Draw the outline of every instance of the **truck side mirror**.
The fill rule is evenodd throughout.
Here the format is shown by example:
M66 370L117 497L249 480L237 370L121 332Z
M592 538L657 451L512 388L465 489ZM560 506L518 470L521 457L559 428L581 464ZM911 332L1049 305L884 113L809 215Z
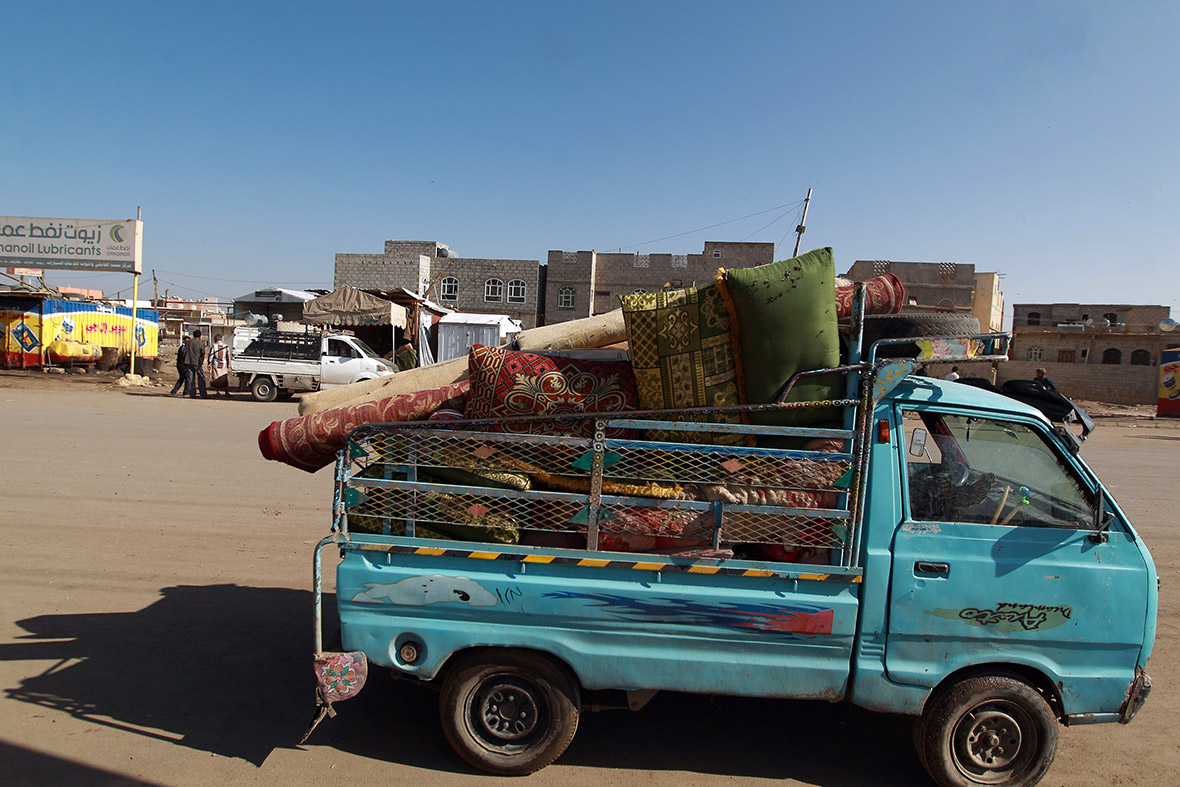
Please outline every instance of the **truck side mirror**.
M912 431L908 449L909 455L920 456L924 455L926 451L927 433L925 429L918 428Z

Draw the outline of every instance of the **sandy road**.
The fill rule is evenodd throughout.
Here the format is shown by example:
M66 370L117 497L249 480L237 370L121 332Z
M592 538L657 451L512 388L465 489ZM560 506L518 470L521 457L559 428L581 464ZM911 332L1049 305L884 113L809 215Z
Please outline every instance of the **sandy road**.
M295 414L292 404L185 400L101 385L43 385L0 373L0 464L4 469L0 526L0 785L156 784L169 785L380 783L456 784L492 780L467 769L442 740L432 693L374 675L362 696L342 705L305 747L294 746L311 715L309 556L329 524L330 470L311 475L260 458L256 433L270 421ZM908 721L841 705L662 695L640 714L621 711L585 714L575 743L558 763L526 780L545 785L704 785L759 781L832 786L929 784L911 748ZM1180 760L1174 733L1180 726L1180 538L1175 524L1180 506L1180 429L1101 426L1083 453L1116 493L1151 547L1163 580L1158 640L1151 668L1156 691L1134 724L1063 729L1057 759L1044 785L1176 784Z

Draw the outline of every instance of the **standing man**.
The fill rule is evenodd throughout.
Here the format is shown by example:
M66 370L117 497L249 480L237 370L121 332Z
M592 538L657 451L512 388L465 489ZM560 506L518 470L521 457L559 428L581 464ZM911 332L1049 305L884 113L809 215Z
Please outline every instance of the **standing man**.
M949 381L957 381L960 377L959 371L959 367L954 366L949 373L946 374L944 378Z
M193 331L193 338L184 345L183 357L189 373L189 377L186 389L187 395L191 398L196 398L198 383L201 398L209 398L203 367L205 362L206 346L201 337L200 329Z
M1034 381L1040 384L1045 390L1056 391L1056 386L1047 376L1047 371L1043 368L1037 368L1035 371L1035 376Z

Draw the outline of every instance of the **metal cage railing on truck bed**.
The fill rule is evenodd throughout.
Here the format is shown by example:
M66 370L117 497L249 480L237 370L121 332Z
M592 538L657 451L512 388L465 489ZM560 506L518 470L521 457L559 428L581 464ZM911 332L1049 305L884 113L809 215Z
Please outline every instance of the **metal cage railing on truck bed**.
M370 425L354 430L337 466L338 493L337 528L342 532L413 538L440 538L508 544L546 545L546 535L568 538L547 543L591 550L707 554L739 545L771 545L785 549L832 549L842 554L845 565L854 529L851 504L858 496L854 430L661 420L812 406L853 407L855 399L830 402L670 411L647 411L562 417L563 432L580 423L592 436L565 436L484 430L542 427L553 418L533 418ZM683 443L645 437L647 431L702 433L752 443L754 438L802 438L827 441L823 450Z

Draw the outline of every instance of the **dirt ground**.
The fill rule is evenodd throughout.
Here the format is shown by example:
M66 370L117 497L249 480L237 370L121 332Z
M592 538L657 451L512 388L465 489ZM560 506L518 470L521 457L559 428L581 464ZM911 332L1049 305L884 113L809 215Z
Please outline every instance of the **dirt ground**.
M379 783L466 784L492 780L468 769L449 749L439 727L434 694L375 674L363 694L344 704L303 747L295 745L313 712L310 648L312 546L329 530L332 480L328 469L312 475L261 458L255 437L271 421L296 415L293 403L172 399L166 395L176 372L166 369L157 388L118 388L115 375L50 375L0 370L0 465L5 469L0 517L0 785L170 785ZM764 782L833 786L930 784L911 747L909 720L838 705L663 694L641 712L586 713L571 747L558 763L524 780L541 785L726 785ZM1177 783L1180 759L1174 732L1180 726L1180 536L1175 525L1180 503L1180 424L1122 411L1103 419L1082 453L1113 490L1151 548L1162 580L1158 639L1150 666L1156 689L1134 724L1062 728L1057 759L1044 785L1152 785Z

